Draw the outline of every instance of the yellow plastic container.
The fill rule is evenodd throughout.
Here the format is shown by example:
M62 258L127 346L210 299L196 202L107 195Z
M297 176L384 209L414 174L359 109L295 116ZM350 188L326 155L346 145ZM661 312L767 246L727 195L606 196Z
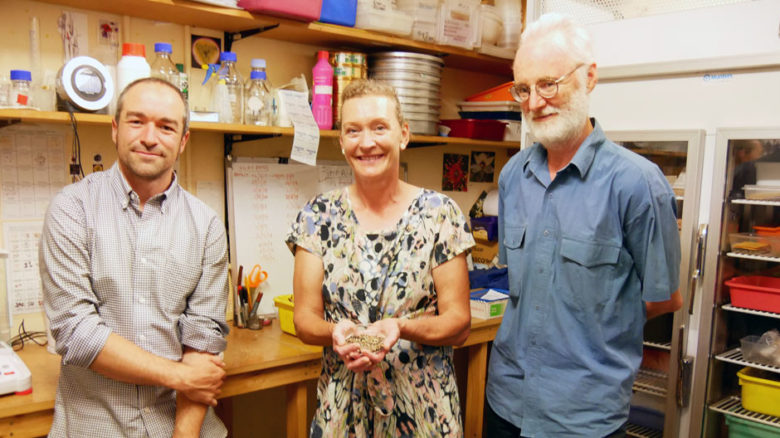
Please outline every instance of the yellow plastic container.
M275 297L274 300L275 306L278 308L280 325L281 330L292 335L296 335L293 317L294 306L292 293L285 295L280 295Z
M760 370L748 367L745 367L737 373L742 390L742 405L745 409L756 412L776 416L780 416L780 382L758 377Z

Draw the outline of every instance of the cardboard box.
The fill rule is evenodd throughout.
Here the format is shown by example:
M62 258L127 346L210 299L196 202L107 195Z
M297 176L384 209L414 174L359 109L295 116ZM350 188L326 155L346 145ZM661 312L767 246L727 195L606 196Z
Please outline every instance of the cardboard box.
M508 299L508 291L499 289L492 288L490 289L482 289L471 292L470 299L471 317L483 319L488 319L502 316L505 310ZM496 291L506 295L506 298L488 299L484 299L484 296L490 291Z
M481 240L476 240L476 246L472 250L471 254L473 263L489 265L498 254L498 241L493 242Z

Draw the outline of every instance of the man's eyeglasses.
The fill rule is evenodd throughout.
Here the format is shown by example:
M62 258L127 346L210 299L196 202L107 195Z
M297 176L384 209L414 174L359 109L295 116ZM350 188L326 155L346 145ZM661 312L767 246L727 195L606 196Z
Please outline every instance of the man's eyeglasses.
M572 70L556 80L550 79L543 79L538 81L535 85L536 93L543 98L550 99L557 95L559 84L568 78L572 74L581 67L587 65L584 63L580 63ZM522 103L526 102L530 97L531 91L529 86L524 84L514 84L510 89L510 93L517 102Z

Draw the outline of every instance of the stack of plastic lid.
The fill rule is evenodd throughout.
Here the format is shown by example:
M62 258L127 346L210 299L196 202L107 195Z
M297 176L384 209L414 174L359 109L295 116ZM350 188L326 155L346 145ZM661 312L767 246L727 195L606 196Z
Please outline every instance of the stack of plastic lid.
M410 52L383 52L371 55L371 62L369 72L370 77L386 82L395 87L401 106L402 113L407 120L412 133L433 135L437 133L439 120L441 71L443 67L443 62L441 58L435 56Z

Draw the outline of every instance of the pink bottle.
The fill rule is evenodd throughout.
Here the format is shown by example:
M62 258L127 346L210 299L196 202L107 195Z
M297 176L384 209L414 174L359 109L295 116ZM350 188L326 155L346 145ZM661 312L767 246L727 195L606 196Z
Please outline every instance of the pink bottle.
M318 60L312 71L313 82L312 103L311 107L314 118L317 124L320 129L331 129L333 125L332 99L333 81L333 69L328 60L329 54L327 51L318 51Z

